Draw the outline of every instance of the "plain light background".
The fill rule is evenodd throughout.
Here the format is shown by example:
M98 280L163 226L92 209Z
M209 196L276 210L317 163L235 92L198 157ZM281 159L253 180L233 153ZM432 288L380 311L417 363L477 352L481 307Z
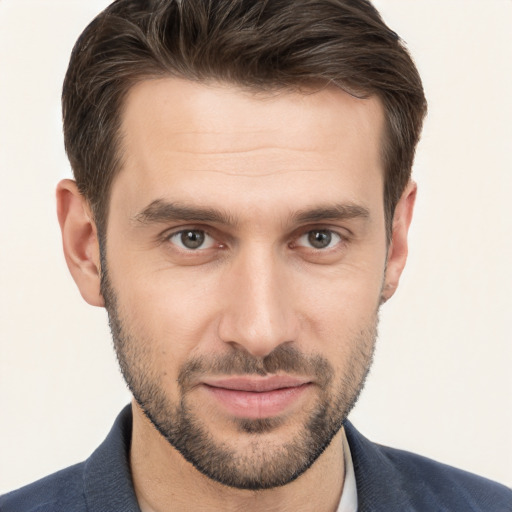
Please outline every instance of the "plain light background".
M420 191L411 236L410 258L397 295L383 307L376 359L366 389L350 420L373 441L407 449L512 485L512 298L512 1L506 0L380 0L374 2L390 26L406 40L423 77L430 110L413 172ZM91 18L109 3L105 0L0 0L0 490L7 491L87 457L105 437L119 409L130 400L113 355L105 311L84 304L68 272L62 255L53 194L58 179L71 175L63 149L60 121L60 89L72 45Z

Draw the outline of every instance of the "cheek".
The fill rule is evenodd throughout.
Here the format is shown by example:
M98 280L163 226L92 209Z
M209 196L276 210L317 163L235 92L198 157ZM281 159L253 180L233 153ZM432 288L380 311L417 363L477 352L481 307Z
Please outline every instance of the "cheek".
M125 279L118 279L118 302L124 318L128 319L133 333L138 339L145 339L151 342L155 351L165 351L172 350L175 360L182 360L193 355L194 348L206 339L211 339L214 327L215 306L218 302L215 295L215 273L208 274L195 272L191 269L162 268L155 270L137 270L135 264Z
M320 279L303 279L296 287L294 295L301 298L297 308L301 313L301 337L303 350L307 350L307 346L316 340L316 349L329 358L338 369L345 366L354 354L362 340L373 340L380 300L384 268L383 264L368 268L364 265L334 271Z
M361 259L356 264L344 265L334 269L321 270L315 274L305 274L297 276L293 294L304 299L304 310L313 312L317 317L329 322L359 323L375 313L379 304L384 276L384 256L378 261L365 261Z

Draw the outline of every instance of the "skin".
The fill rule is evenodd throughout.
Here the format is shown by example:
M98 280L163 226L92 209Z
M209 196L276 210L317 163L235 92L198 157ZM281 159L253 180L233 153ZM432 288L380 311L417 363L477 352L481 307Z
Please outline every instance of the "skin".
M138 346L151 374L171 404L179 402L178 371L192 358L210 358L240 351L260 360L286 345L309 357L319 356L330 362L338 386L357 353L360 334L376 327L378 306L394 294L407 257L407 236L417 187L410 182L394 212L392 240L386 244L381 146L384 117L380 101L374 97L361 101L334 87L308 93L287 91L269 94L242 91L234 85L200 84L169 78L139 83L128 94L123 120L123 168L113 182L107 232L106 256L111 287L116 291L118 313L133 339L144 345ZM142 510L258 510L335 511L342 491L344 474L341 431L311 467L297 479L284 486L256 492L227 487L204 476L161 436L134 400L131 464L136 493ZM198 383L186 393L191 409L217 442L226 444L237 454L252 454L256 465L262 448L277 452L297 437L323 392L334 394L334 389L322 390L318 380L314 382L279 414L280 426L260 434L241 434L235 418ZM57 190L58 213L67 263L84 299L94 306L105 306L100 289L100 255L96 227L87 203L71 180L63 180ZM221 212L228 218L200 222L147 214L156 201ZM208 235L204 246L192 251L180 246L180 230L202 230ZM308 235L316 230L332 235L328 248L313 248ZM334 205L356 213L352 215L332 215ZM365 347L371 352L373 336L363 338ZM305 220L303 213L315 211L316 215Z

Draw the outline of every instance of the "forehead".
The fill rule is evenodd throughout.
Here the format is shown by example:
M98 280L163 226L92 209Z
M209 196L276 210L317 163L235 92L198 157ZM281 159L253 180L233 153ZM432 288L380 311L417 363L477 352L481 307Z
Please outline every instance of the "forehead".
M143 81L132 88L126 99L122 122L123 140L123 166L113 185L113 196L120 187L124 196L140 203L168 197L196 201L222 202L237 206L241 196L245 196L245 205L253 197L261 204L262 196L268 196L269 203L280 190L280 204L286 203L293 208L305 207L304 202L313 201L316 189L323 186L325 196L335 194L356 195L366 188L381 196L383 174L381 154L381 142L384 123L383 109L378 98L358 99L335 87L327 87L319 91L284 91L265 93L242 90L236 86L215 83L207 85L174 78Z
M123 129L128 138L125 148L129 150L131 144L155 135L153 128L160 128L163 136L173 135L167 140L169 144L175 144L185 151L218 150L222 137L229 147L238 145L241 150L257 149L257 145L282 146L288 149L332 151L339 141L335 137L340 137L355 148L357 135L380 136L383 124L383 111L380 100L376 97L359 99L334 86L327 86L319 90L294 91L285 89L272 92L245 90L235 85L215 83L207 84L197 83L182 79L165 78L140 82L131 89L125 102L123 116ZM328 138L326 131L332 132Z

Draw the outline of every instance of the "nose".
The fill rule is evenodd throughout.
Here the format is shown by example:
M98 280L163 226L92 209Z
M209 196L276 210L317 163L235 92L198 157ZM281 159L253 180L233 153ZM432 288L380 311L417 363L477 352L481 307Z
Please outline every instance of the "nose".
M219 325L219 337L225 342L242 349L259 358L265 357L281 344L292 342L298 338L298 319L294 311L293 281L284 261L270 250L259 248L245 251L238 256L229 270L223 284L225 301Z

